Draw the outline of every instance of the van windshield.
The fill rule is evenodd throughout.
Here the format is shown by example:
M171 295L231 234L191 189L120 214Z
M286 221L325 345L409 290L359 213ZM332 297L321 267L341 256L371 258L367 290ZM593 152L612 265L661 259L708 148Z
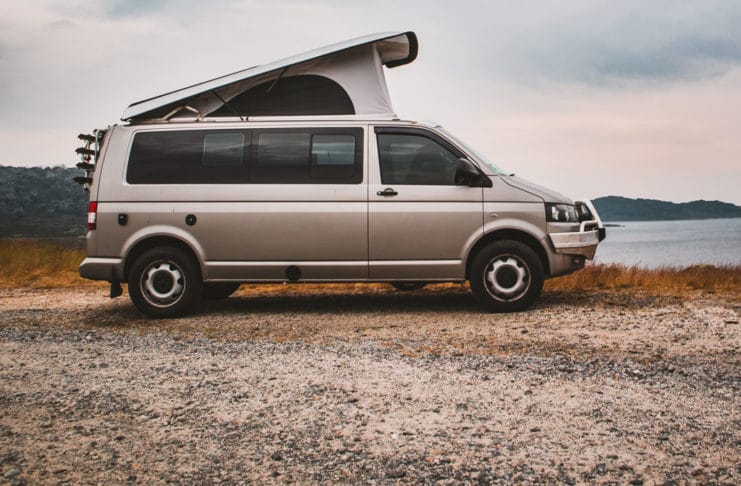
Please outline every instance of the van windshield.
M486 164L492 171L496 175L507 175L508 173L496 165L489 159L484 155L446 130L438 126L438 130L442 131L444 134L462 148L474 155L477 160L482 162Z

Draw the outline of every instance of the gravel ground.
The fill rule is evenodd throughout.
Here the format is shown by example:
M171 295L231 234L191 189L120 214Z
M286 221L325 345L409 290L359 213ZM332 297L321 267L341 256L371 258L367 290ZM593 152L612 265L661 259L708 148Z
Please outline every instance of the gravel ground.
M740 344L738 295L694 294L680 297L660 297L623 292L576 295L547 292L533 311L508 315L482 314L464 288L443 286L405 294L382 286L280 286L244 287L234 298L205 305L194 317L165 321L144 320L127 299L107 300L103 288L44 290L0 289L0 480L9 483L283 483L287 482L438 483L735 483L741 483Z

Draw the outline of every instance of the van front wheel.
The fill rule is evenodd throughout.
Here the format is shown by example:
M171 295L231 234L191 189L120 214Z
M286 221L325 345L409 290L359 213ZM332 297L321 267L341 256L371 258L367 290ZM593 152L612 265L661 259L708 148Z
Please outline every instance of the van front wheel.
M181 249L174 247L158 247L149 250L137 257L132 266L128 277L130 298L138 309L143 313L153 318L167 318L181 316L185 314L194 306L200 302L203 292L203 285L198 267L191 257Z
M471 289L477 301L491 312L513 312L525 310L536 300L542 291L544 276L543 265L534 250L527 245L518 241L510 240L501 240L493 243L486 247L475 256L472 262L470 277Z

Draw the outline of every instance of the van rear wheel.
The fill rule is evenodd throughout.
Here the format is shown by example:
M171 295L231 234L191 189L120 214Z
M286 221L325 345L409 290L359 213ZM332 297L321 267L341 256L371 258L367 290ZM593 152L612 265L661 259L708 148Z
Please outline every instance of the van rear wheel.
M198 266L189 255L180 248L172 247L158 247L149 250L138 256L132 265L128 278L129 294L132 301L141 312L151 317L158 318L168 318L181 316L185 314L201 301L203 290L203 284Z
M543 266L535 251L527 245L521 242L512 240L501 240L488 245L475 256L472 262L470 278L471 289L477 301L491 312L513 312L525 310L536 300L542 291L544 276Z

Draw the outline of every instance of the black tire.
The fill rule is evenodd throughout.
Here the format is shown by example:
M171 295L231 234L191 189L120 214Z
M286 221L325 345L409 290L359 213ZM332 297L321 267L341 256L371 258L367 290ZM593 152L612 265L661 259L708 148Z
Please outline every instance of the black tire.
M473 294L477 301L488 310L494 312L515 312L524 310L530 307L539 296L542 290L544 277L543 265L534 250L522 242L511 240L500 240L492 243L482 249L473 259L470 271L470 283Z
M204 283L203 296L204 300L219 300L227 298L239 289L241 283L227 282L219 282L217 283Z
M156 247L145 252L136 258L131 267L128 277L128 287L130 298L138 309L146 315L155 318L170 318L184 315L200 302L203 294L203 283L198 265L190 255L178 247Z
M403 291L411 291L418 290L424 288L427 284L427 282L410 282L400 281L398 282L390 282L391 285L398 290Z

